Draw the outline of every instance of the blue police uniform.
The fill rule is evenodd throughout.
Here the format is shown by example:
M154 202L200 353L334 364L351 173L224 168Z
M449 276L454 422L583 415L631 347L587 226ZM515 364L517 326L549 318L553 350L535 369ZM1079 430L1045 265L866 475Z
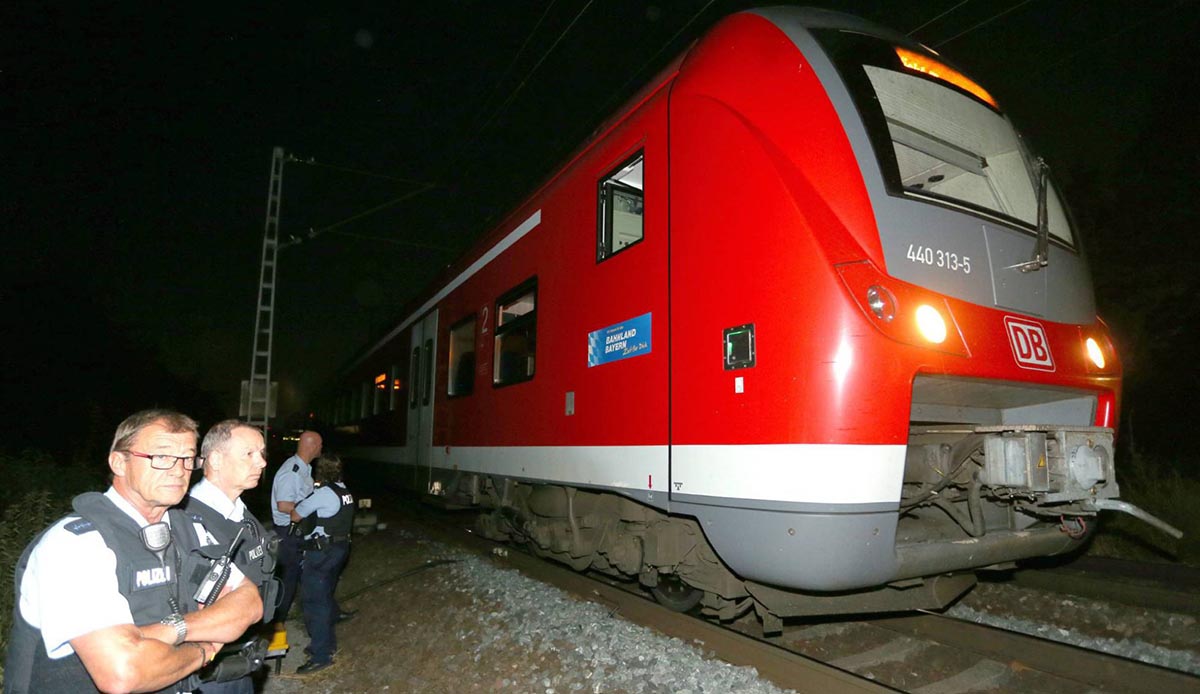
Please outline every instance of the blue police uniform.
M305 624L311 638L310 663L319 665L331 662L336 648L336 636L334 627L341 612L334 595L339 576L347 561L354 513L354 498L341 483L333 483L316 489L312 495L296 506L296 513L308 519L315 517L315 528L304 537L304 565L301 581L301 592Z
M278 510L277 501L297 503L309 496L313 490L312 470L308 462L295 455L285 461L273 479L271 498L271 513L276 532L280 538L278 557L279 578L282 584L280 598L275 610L275 617L279 622L287 619L300 580L302 556L300 546L302 538L289 534L290 516Z

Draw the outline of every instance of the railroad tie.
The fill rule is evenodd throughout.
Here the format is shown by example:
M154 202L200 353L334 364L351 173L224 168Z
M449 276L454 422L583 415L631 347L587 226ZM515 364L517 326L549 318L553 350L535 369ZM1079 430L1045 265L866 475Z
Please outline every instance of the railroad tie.
M957 694L965 692L993 689L1006 680L1010 674L1010 670L1007 665L993 660L981 660L969 668L957 674L942 680L911 690L912 694Z
M929 646L928 642L921 641L904 637L900 637L875 648L869 650L830 661L832 666L845 670L857 671L861 669L878 665L883 663L901 661Z

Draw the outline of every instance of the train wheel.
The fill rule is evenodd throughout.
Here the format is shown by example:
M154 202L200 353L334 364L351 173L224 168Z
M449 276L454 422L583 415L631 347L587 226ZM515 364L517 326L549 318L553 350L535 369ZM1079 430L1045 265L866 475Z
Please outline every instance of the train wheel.
M687 612L696 606L703 597L704 592L686 584L673 574L660 577L658 585L650 590L657 601L664 606L674 611L681 612Z

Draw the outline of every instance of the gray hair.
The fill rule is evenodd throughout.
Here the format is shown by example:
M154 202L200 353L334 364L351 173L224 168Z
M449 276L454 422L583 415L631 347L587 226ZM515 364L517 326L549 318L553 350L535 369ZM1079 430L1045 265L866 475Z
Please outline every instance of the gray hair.
M155 424L162 424L171 434L184 433L190 433L194 436L198 436L198 425L193 419L176 411L156 408L139 411L131 415L119 424L109 453L127 450L143 429Z
M258 431L258 428L251 425L244 421L236 419L226 419L215 424L210 428L204 437L201 445L200 454L205 460L206 465L209 455L215 450L223 450L232 438L233 432L238 429L245 428Z

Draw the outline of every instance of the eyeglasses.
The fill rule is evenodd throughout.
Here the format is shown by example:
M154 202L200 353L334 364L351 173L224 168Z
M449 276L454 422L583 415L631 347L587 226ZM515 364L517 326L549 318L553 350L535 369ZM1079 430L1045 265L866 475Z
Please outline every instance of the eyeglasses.
M124 450L123 452L136 457L145 458L149 460L152 468L162 470L169 470L179 463L183 464L184 469L191 471L199 468L203 462L203 458L198 456L178 456L163 454L147 454L138 452L131 450Z

